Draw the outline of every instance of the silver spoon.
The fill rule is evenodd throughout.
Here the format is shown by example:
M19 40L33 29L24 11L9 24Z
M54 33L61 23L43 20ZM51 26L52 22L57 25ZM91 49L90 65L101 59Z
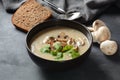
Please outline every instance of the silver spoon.
M41 0L47 3L48 5L48 7L49 5L51 9L52 8L56 13L61 14L66 14L66 13L63 9L59 8L54 4L46 0Z
M79 12L71 12L73 13L68 13L67 15L67 19L70 20L74 20L80 17L81 15L81 13Z
M72 12L68 13L66 12L62 9L58 7L54 4L46 0L41 0L47 3L50 7L51 8L57 13L59 14L63 14L64 15L63 19L72 20L74 20L80 17L81 15L81 13L79 12Z

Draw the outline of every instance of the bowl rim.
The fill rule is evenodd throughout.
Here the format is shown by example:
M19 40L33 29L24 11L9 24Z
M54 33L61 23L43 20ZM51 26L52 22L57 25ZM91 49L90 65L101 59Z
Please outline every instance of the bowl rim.
M88 29L87 26L84 25L78 22L69 20L59 19L54 19L56 20L52 19L54 20L48 20L33 27L27 34L25 40L26 40L26 44L25 45L30 54L34 55L36 57L45 61L54 62L58 62L56 63L61 62L59 63L63 62L66 62L78 59L79 58L84 55L85 55L85 54L92 46L93 38L91 33ZM87 33L88 33L90 38L89 42L89 46L87 50L81 55L76 58L65 60L61 60L59 61L55 60L51 60L43 58L39 56L32 52L30 48L29 49L28 39L28 35L39 25L44 24L49 22L53 21L51 22L56 21L54 22L60 21L67 21L71 22L75 24L77 24L81 26L85 29L86 29ZM47 27L50 28L52 27ZM86 37L88 38L87 35ZM46 27L45 29L47 29ZM69 28L69 27L68 26L68 28ZM75 29L75 28L74 27L74 29ZM77 29L76 28L76 30L77 30ZM38 31L38 33L39 33L39 32Z

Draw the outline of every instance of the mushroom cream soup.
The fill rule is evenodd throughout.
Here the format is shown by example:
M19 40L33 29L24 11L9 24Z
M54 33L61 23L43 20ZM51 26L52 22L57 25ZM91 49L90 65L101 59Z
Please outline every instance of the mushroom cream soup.
M67 27L63 27L59 26L61 27L56 27L48 28L39 32L31 41L31 51L36 55L42 58L49 60L55 60L53 61L57 60L58 61L63 60L67 60L79 57L80 56L86 52L88 50L89 46L89 42L86 36L81 32L75 29L69 28Z

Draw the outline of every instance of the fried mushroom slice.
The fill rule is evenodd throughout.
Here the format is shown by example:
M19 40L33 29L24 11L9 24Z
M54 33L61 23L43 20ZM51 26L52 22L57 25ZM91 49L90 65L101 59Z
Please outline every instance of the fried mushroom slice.
M63 32L62 32L58 35L57 40L58 41L63 42L67 42L67 41L69 38L70 37Z

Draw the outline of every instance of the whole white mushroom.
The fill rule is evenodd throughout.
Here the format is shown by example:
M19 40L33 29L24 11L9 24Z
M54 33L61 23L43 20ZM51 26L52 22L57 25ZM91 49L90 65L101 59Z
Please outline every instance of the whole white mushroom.
M104 41L100 44L100 48L102 52L106 55L113 55L117 52L118 46L116 42L117 41L107 40L105 41Z
M93 22L92 27L88 27L88 28L91 33L93 37L93 42L97 42L100 43L106 40L109 40L111 37L111 33L109 29L103 21L98 19L99 20L96 20Z

